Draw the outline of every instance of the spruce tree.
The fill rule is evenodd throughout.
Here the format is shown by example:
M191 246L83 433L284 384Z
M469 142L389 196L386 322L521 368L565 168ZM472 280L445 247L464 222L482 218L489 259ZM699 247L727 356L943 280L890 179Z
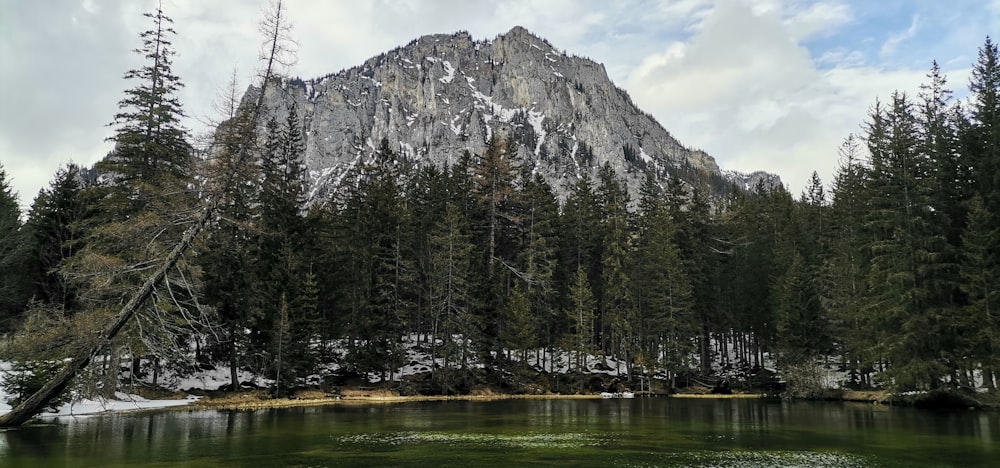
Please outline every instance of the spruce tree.
M462 216L461 208L452 203L448 203L444 217L440 219L429 238L430 255L428 264L429 300L431 313L432 353L436 367L439 358L443 360L444 368L458 364L464 369L468 364L470 341L480 338L480 325L473 312L476 299L473 294L473 247L467 219Z
M962 345L953 351L964 358L965 369L974 369L981 365L984 384L990 391L996 391L997 387L994 381L1000 371L1000 360L997 355L1000 348L1000 290L997 280L1000 276L1000 263L997 252L991 249L1000 233L997 229L990 226L991 215L986 210L980 198L976 196L967 203L969 214L969 225L963 237L963 252L960 265L960 272L964 290L968 295L968 302L965 306L962 321L954 324L966 333Z
M0 329L11 329L23 311L30 294L29 278L25 270L29 260L25 236L22 226L20 209L17 196L10 186L5 170L0 165Z
M569 370L575 369L579 372L586 372L588 363L586 356L593 350L594 326L594 321L596 317L596 303L585 271L582 265L577 267L577 269L569 286L567 301L567 306L564 312L571 325L569 334L567 336L567 348L575 353L575 359L571 359Z
M523 239L518 258L519 274L517 280L527 301L531 320L527 325L531 329L524 331L513 330L509 333L530 333L547 349L555 344L556 324L560 322L558 315L556 275L558 264L558 224L559 220L558 203L549 185L539 173L531 177L526 177L525 187L521 194ZM507 323L506 328L520 326Z
M120 111L114 117L115 135L111 138L116 144L114 152L97 166L117 180L111 195L118 209L128 213L148 208L149 203L165 191L184 190L184 185L191 176L191 148L187 141L187 132L179 122L184 116L181 104L176 95L183 85L172 69L174 52L171 39L176 33L172 27L173 20L164 14L161 5L153 12L142 15L151 20L153 28L140 34L142 46L134 51L147 61L144 66L126 72L123 78L137 82L135 87L125 90L125 96L119 103Z
M258 154L240 154L245 135L254 134L249 112L237 109L234 84L231 90L228 119L216 128L212 149L214 156L206 165L207 179L215 183L228 179L236 182L212 188L216 197L216 216L207 226L203 252L198 259L203 272L205 304L214 308L221 326L225 329L225 337L213 356L229 363L230 387L233 391L240 387L239 368L250 363L254 352L251 341L259 338L263 307L263 270L260 266L261 206L260 200L261 174Z
M602 214L602 230L601 276L600 280L602 293L599 301L600 323L600 341L605 354L624 356L628 349L628 343L635 339L632 294L628 280L629 267L630 237L628 203L628 194L608 164L601 169L600 176L601 181L598 191Z
M832 185L833 199L830 210L830 232L828 237L827 256L822 264L819 285L820 294L830 319L831 333L837 339L838 349L846 367L851 373L851 386L869 386L869 378L877 359L882 357L874 352L877 336L874 317L863 310L864 299L868 294L866 277L869 266L868 235L863 222L867 215L868 201L865 189L867 171L860 159L860 141L852 135L848 137L840 147L840 163Z
M669 216L659 188L651 176L647 176L641 190L637 223L637 244L632 262L633 270L630 283L634 292L637 322L634 326L639 328L639 349L635 354L642 354L653 363L667 371L672 385L674 375L687 369L689 354L693 351L691 338L697 333L697 321L691 305L691 285L681 263L680 253L674 241L675 227Z
M67 314L72 314L77 308L76 291L57 270L63 262L83 247L81 227L87 217L91 215L88 209L89 202L84 198L86 189L83 185L79 167L71 163L57 171L48 188L41 191L34 201L30 209L26 226L31 239L32 256L29 270L32 281L32 295L37 300L51 305Z
M965 137L970 158L970 164L975 170L974 178L977 183L978 193L983 199L987 211L994 213L1000 212L1000 139L1000 54L997 44L989 36L980 48L977 62L973 65L969 88L971 93L970 126ZM997 221L993 221L993 226L998 226Z
M83 224L84 245L61 265L60 272L78 293L80 309L76 318L87 327L102 328L143 284L147 276L168 258L187 227L197 222L194 216L193 160L185 129L179 124L184 111L175 95L182 83L171 71L173 52L170 40L175 33L170 26L172 20L160 8L144 15L152 22L152 28L140 34L142 46L134 51L146 59L146 64L125 74L125 78L136 82L135 87L126 90L113 123L115 130L113 151L95 166L101 177L98 184L87 188L85 197L95 201L88 209L95 211ZM170 362L182 366L188 363L186 352L191 329L210 325L197 303L198 276L190 262L180 261L165 274L165 280L151 287L151 299L142 302L136 310L135 320L109 349L107 372L101 376L105 381L102 389L110 396L117 386L117 357L125 353L133 357L133 371L138 371L138 357L149 357L155 367L160 358L168 357ZM85 332L79 337L85 342L90 339Z
M946 328L950 295L954 287L949 272L952 265L946 256L945 222L941 220L943 213L934 209L931 160L920 155L916 120L908 97L898 92L893 95L891 106L887 108L877 104L872 113L867 138L871 161L869 188L870 205L866 226L872 232L873 240L869 245L872 257L868 280L870 289L869 312L878 316L882 333L879 341L886 356L892 364L888 373L897 389L929 389L938 387L941 378L952 370L948 357L944 355L953 336Z

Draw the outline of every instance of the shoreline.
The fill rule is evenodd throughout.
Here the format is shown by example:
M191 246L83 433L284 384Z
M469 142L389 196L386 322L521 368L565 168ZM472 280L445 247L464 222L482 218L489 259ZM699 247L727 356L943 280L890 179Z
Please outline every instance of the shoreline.
M141 413L155 411L203 411L210 410L233 411L251 411L269 409L339 405L355 406L380 405L420 402L455 401L475 401L482 402L506 400L605 400L600 394L506 394L485 392L463 395L399 395L389 391L370 391L346 390L339 394L333 395L317 392L289 398L272 398L262 391L203 395L184 404L110 411L124 413ZM970 408L963 405L946 405L942 406L922 405L911 396L896 395L885 391L838 391L810 398L792 398L805 401L821 401L869 404L884 406L903 406L933 408ZM665 394L637 393L635 398L674 398L682 400L709 399L765 399L773 396L761 393L735 393L731 394L687 393ZM982 403L973 409L989 411L997 411L997 406Z
M376 394L354 394L320 397L292 398L274 398L262 397L249 393L244 394L219 397L206 396L190 404L167 408L175 410L248 410L337 405L350 405L354 406L443 401L484 401L517 400L606 400L599 394L500 394L494 393L462 395L412 395ZM650 397L688 399L756 399L765 398L764 394L750 393L724 394L694 394L687 393L667 395L655 394L637 395L637 399Z

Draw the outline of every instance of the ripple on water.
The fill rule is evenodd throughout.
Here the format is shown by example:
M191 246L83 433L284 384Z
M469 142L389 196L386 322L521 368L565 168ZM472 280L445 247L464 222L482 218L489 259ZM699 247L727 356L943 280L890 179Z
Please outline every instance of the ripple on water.
M461 444L493 448L548 449L571 449L585 447L599 447L612 448L615 444L613 438L585 433L542 433L508 434L427 432L385 432L347 435L333 438L339 444L389 448L427 443L447 445ZM718 467L733 467L740 468L781 466L789 467L859 468L872 466L874 459L860 455L832 452L798 451L727 451L694 450L654 454L646 453L643 462L634 463L626 453L616 461L616 465L637 467L670 465L679 466ZM655 462L647 463L651 454Z
M604 445L604 440L592 434L578 433L538 433L516 434L455 433L437 432L392 432L386 433L356 434L334 438L338 443L350 444L397 446L409 444L431 443L452 444L459 443L463 444L517 448L572 448Z

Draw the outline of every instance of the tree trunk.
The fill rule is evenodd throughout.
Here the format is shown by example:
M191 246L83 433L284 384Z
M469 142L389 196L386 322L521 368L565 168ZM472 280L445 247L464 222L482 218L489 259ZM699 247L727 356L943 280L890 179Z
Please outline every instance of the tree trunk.
M240 388L240 384L238 374L238 354L235 323L230 323L230 328L229 332L230 336L230 367L231 391L238 391Z
M710 336L706 318L702 317L701 333L700 340L700 361L702 374L707 375L711 372Z
M151 359L152 359L153 368L152 381L152 385L155 389L158 385L158 380L160 368L160 362L158 356L153 355Z

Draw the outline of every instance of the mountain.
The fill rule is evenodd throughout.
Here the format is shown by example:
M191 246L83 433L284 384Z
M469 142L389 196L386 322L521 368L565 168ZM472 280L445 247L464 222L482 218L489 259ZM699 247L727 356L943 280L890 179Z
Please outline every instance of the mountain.
M369 158L385 138L405 163L446 165L457 161L465 151L480 155L492 135L515 140L522 163L543 175L562 199L568 186L585 173L593 175L607 161L625 181L634 196L647 172L652 172L659 181L675 175L689 181L706 181L718 194L734 186L709 154L683 146L650 115L640 110L625 91L611 83L604 66L591 60L566 54L520 26L490 41L476 41L465 31L449 35L429 35L372 58L361 65L316 79L285 79L280 87L269 87L264 101L265 113L282 120L295 102L306 133L306 165L310 175L311 199L326 197L335 190L344 174L362 159ZM249 89L244 102L258 95L259 89Z

